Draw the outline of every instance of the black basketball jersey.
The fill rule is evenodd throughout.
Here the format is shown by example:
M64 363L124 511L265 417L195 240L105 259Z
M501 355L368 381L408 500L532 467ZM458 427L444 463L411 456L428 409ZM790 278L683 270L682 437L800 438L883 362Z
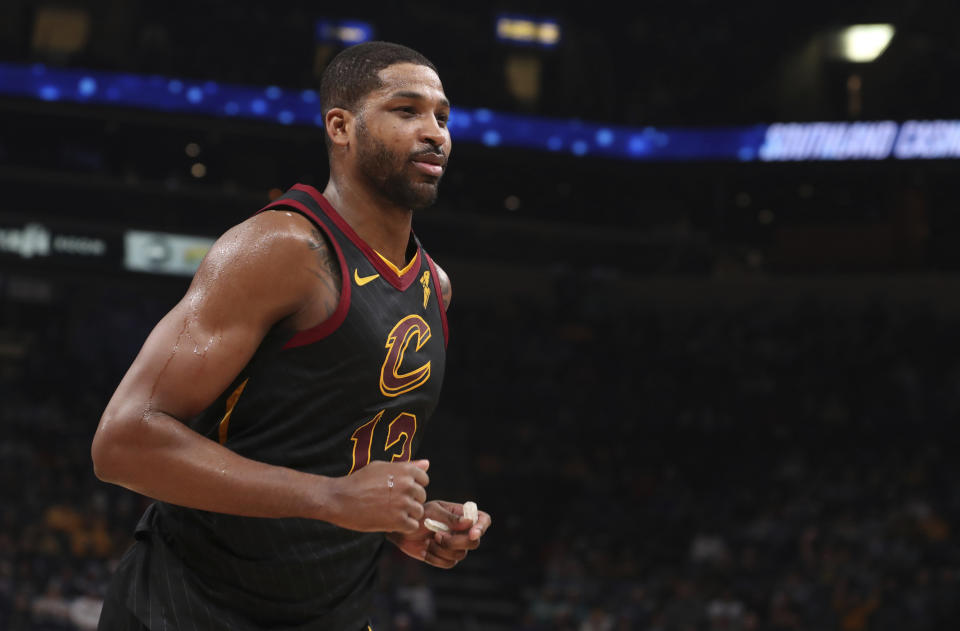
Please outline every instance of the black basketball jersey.
M305 215L323 232L336 252L342 278L340 302L333 315L315 328L296 333L276 327L270 331L248 364L211 407L190 421L190 427L245 457L326 476L345 476L372 460L403 461L411 459L438 400L444 371L447 323L435 266L412 234L410 265L399 271L362 241L315 188L298 184L264 209L288 209ZM117 571L128 583L127 606L152 629L240 630L247 629L357 630L366 624L383 534L352 532L325 522L303 519L260 519L208 512L157 502L150 506L137 527L137 537L150 543L134 546Z

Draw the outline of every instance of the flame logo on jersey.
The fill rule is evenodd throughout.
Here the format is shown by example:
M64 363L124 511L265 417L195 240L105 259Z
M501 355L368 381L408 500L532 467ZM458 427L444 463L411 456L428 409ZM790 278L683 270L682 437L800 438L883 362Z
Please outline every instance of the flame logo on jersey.
M425 270L419 282L423 287L423 308L426 309L431 291L429 286L430 282L430 272Z
M415 351L419 351L431 337L431 331L427 322L418 315L409 315L398 322L388 334L385 347L388 351L381 370L380 381L380 389L385 396L394 397L418 388L430 378L431 363L428 361L417 369L403 373L400 372L406 350L415 337L416 339Z

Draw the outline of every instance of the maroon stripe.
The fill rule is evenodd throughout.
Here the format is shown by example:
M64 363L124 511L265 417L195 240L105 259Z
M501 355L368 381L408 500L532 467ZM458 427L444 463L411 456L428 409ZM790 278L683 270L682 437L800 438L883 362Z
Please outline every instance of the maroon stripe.
M337 307L333 314L316 326L296 333L285 345L284 349L307 345L321 340L328 336L338 329L345 319L350 306L351 286L350 275L341 248L327 226L305 205L295 200L285 199L270 204L257 212L261 212L273 208L291 207L311 218L318 227L323 230L334 247L340 265L342 280L341 293Z
M443 302L442 291L435 264L431 258L423 251L423 255L426 259L432 275L440 313L445 341L445 348L448 344L449 340L449 334L448 323L446 313L446 308Z
M365 256L381 275L386 280L398 290L405 291L415 281L422 266L422 260L400 277L366 242L362 240L319 191L312 186L301 184L295 184L292 189L307 193L318 203L330 219ZM422 259L424 253L420 250L420 258Z

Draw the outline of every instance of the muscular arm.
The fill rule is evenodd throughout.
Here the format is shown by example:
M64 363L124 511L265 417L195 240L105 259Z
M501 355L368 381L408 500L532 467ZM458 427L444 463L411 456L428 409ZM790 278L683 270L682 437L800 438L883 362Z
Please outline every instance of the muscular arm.
M409 462L403 470L378 473L378 467L367 467L348 479L322 477L247 459L189 429L182 421L196 415L211 404L245 366L270 328L281 320L298 330L323 322L335 309L339 298L339 267L324 240L304 217L291 213L263 213L228 231L210 250L183 299L156 326L118 387L102 417L91 448L96 474L102 479L167 502L205 510L258 517L303 517L319 519L360 530L394 530L393 523L405 530L416 527L425 497L426 473ZM400 496L394 512L381 503L392 498L379 484L381 477L394 476L394 496ZM358 503L373 506L391 515L364 520L356 516Z

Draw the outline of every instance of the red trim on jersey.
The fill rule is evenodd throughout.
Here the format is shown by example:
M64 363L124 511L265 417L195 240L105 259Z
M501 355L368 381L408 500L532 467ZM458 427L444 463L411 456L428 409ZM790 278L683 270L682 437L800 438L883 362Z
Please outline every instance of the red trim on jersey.
M448 346L449 336L449 331L446 313L446 308L443 302L442 291L438 274L437 273L435 264L432 259L424 253L424 255L427 260L433 279L435 289L437 296L438 304L442 323L445 342L445 346Z
M312 219L317 226L322 229L335 249L340 266L342 280L341 293L337 307L333 314L319 324L311 328L297 332L282 348L287 349L310 344L321 340L336 331L345 319L350 306L351 286L350 275L341 248L327 226L310 209L300 202L288 198L271 203L257 213L274 208L281 208L288 207L293 208Z
M383 278L389 282L392 286L401 291L405 291L417 279L422 268L422 260L401 276L387 264L383 260L366 242L362 240L350 226L318 190L311 186L302 184L295 184L291 189L307 193L321 206L329 218L354 244L361 251Z

